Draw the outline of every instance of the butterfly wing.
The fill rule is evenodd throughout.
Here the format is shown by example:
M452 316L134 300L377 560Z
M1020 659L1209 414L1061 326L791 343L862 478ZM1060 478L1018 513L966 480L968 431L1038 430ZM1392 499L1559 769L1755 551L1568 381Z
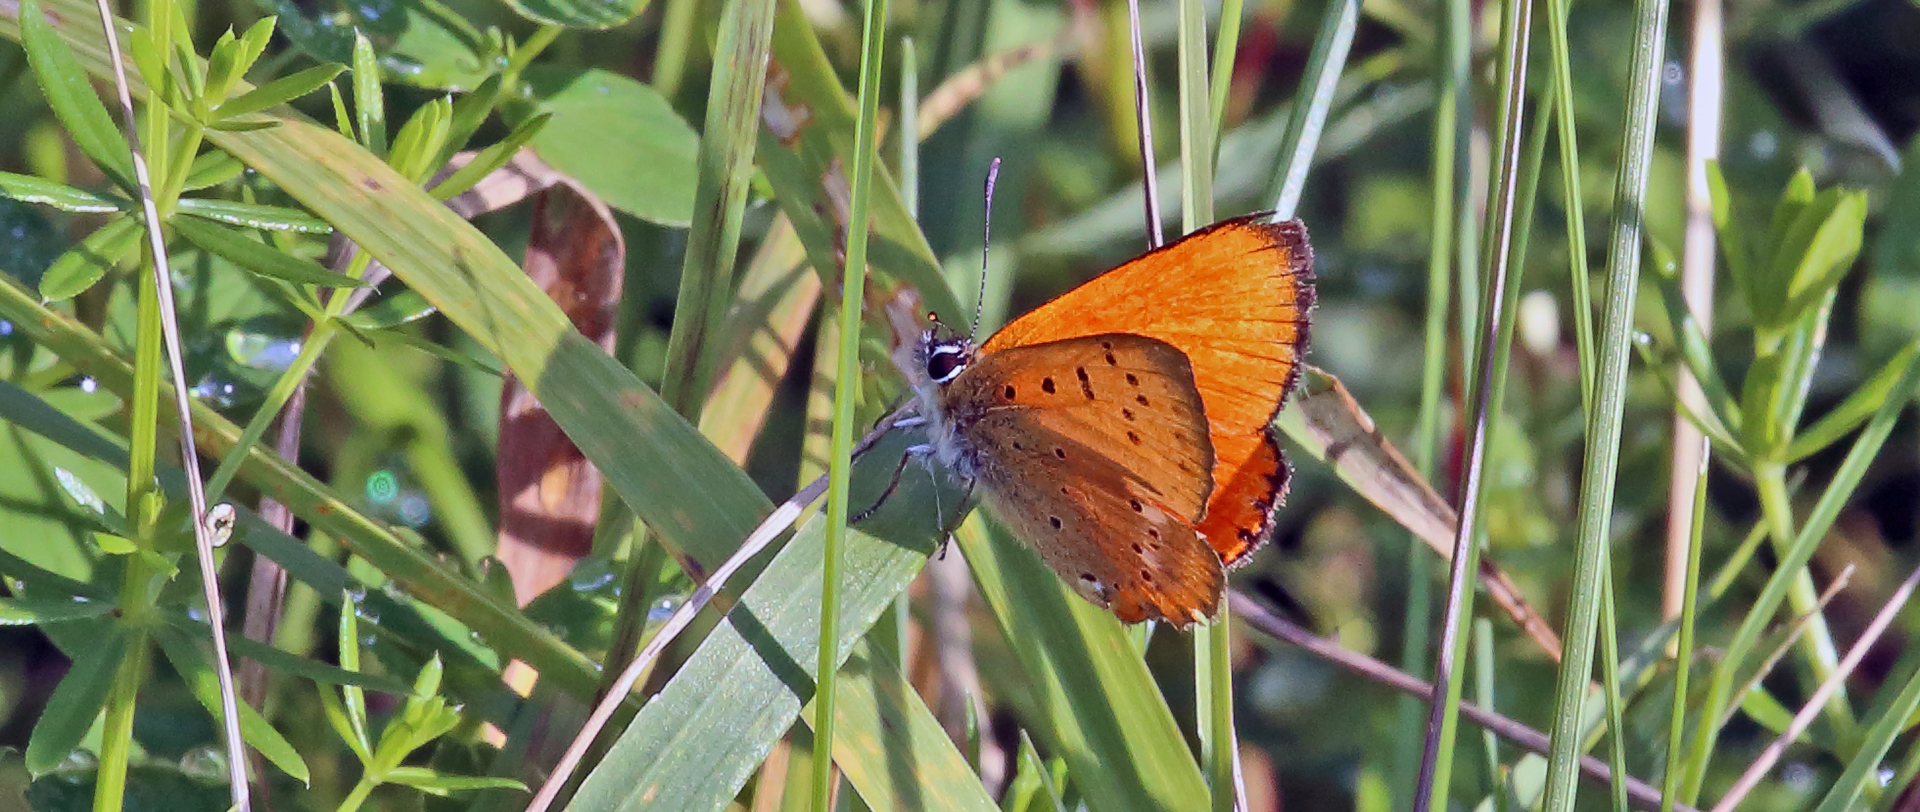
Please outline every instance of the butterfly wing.
M1095 334L1121 332L1159 339L1186 354L1212 431L1214 488L1198 530L1229 567L1240 562L1271 535L1275 508L1284 500L1289 468L1268 427L1296 379L1309 332L1307 315L1313 303L1312 256L1304 226L1297 220L1273 224L1269 213L1223 221L1133 260L1032 311L1000 330L981 349L988 353Z
M1204 410L1185 356L1164 342L1135 335L1117 334L1085 337L982 354L946 390L950 416L990 510L1084 596L1129 623L1162 617L1182 626L1216 613L1224 586L1223 566L1195 529L1212 488L1213 453Z

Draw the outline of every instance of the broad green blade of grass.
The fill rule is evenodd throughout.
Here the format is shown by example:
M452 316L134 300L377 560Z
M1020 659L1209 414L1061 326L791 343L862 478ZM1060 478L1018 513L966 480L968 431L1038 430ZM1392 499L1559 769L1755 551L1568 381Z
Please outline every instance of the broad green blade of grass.
M1093 808L1105 812L1140 810L1196 812L1210 808L1207 786L1180 729L1124 627L1110 615L1069 592L1037 557L1000 533L984 534L978 522L965 526L957 536L984 598L1018 659L1040 712L1036 731L1051 751L1063 755L1074 781Z
M823 582L824 521L816 516L777 554L735 607L629 726L581 788L569 808L579 810L660 808L682 810L721 809L733 798L776 740L787 732L813 694L820 590ZM934 543L929 536L935 503L926 476L906 477L879 515L849 531L845 540L838 658L844 659L919 568ZM892 793L883 782L905 780L852 762L904 733L916 743L944 741L925 706L884 703L878 717L852 710L841 708L834 753L861 792ZM856 470L853 504L866 505L878 495L908 441L898 435L883 442ZM932 764L945 764L942 774L965 761L948 743ZM905 546L870 535L868 530L916 540Z
M860 642L841 670L837 683L834 760L870 809L990 812L996 808L973 770L908 681L900 665L869 640Z

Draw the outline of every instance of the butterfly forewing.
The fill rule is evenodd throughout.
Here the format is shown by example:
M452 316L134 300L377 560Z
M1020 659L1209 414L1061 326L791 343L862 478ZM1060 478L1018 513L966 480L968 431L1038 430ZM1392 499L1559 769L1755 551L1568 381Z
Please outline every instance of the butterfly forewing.
M1110 333L982 354L945 392L955 432L973 453L971 462L990 509L1069 583L1127 623L1163 617L1184 626L1216 611L1225 579L1219 559L1195 531L1212 491L1213 450L1203 407L1186 356L1166 343L1136 335Z
M1238 563L1272 533L1273 511L1285 495L1288 467L1267 427L1298 374L1313 300L1311 248L1299 221L1273 223L1269 214L1227 220L1124 264L1009 324L981 347L986 356L1016 348L1101 333L1124 332L1162 340L1188 356L1211 429L1214 452L1213 490L1199 530L1228 565Z

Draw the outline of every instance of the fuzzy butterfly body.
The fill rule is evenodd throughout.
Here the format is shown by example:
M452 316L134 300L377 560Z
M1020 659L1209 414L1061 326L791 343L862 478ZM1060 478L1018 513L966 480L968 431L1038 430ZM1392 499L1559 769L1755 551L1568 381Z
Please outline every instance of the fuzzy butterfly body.
M976 349L969 340L927 332L908 370L932 439L930 454L983 495L986 507L1079 593L1129 623L1161 618L1182 626L1217 615L1227 568L1240 563L1272 534L1275 510L1284 500L1289 468L1268 427L1298 374L1312 300L1310 250L1302 224L1255 215L1222 222L1122 265L1014 321Z

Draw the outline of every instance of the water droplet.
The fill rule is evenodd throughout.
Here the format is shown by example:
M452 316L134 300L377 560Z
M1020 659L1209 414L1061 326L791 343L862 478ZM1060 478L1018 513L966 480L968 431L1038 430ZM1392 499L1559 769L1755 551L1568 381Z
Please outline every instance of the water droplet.
M655 602L649 607L646 623L650 624L663 623L671 617L685 599L685 595L672 595L663 597Z
M579 561L569 574L569 587L579 592L592 592L610 585L614 582L616 575L603 559L595 558L584 558Z
M190 390L194 398L206 403L216 409L227 409L237 402L238 385L232 381L217 378L210 372L201 378Z
M228 763L224 749L220 747L207 746L192 749L183 754L179 761L179 768L182 773L208 783L226 783Z
M13 335L15 328L11 321L0 319L0 337L7 337Z
M1650 347L1654 345L1654 340L1651 334L1643 331L1634 331L1632 339L1636 345L1643 347Z
M225 339L226 351L233 361L249 368L280 372L289 368L302 350L304 341L299 337L287 336L259 330L237 328L227 332Z
M1778 152L1780 145L1780 139L1776 134L1770 131L1763 130L1753 133L1748 139L1748 149L1755 158L1765 160L1773 158Z
M98 762L96 756L88 750L76 748L65 757L57 770L64 772L86 772L91 780L91 773L98 768Z
M363 603L367 597L367 593L364 586L356 584L348 587L344 592L345 598L349 603L357 605Z
M91 509L97 513L105 513L104 501L75 474L66 469L55 467L55 473L57 481L70 498L80 505Z
M98 388L98 384L97 380L90 377L82 377L78 384L78 388L83 392L90 394L95 393Z

